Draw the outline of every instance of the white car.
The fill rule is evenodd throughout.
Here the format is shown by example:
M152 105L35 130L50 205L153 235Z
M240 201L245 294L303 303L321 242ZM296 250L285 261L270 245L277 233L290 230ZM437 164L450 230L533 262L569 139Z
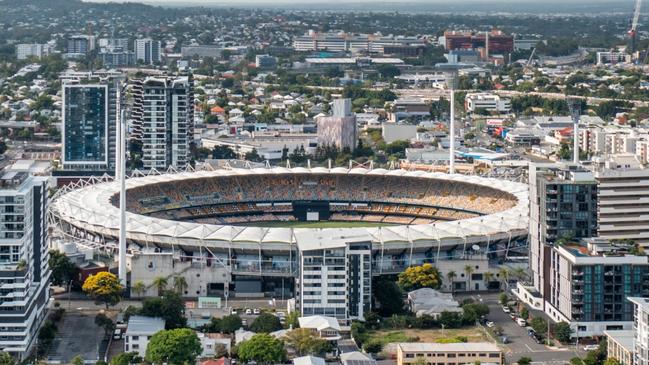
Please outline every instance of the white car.
M509 307L503 307L503 312L505 313L509 313L507 314L511 313L511 311Z
M251 315L252 314L252 310L248 308L248 309L245 310L245 314L247 315Z
M486 326L490 328L495 326L494 322L490 321L487 321L486 324Z
M583 347L584 351L593 351L598 349L599 347L599 345L587 345Z
M253 314L258 315L261 313L260 309L258 308L254 308L253 310Z

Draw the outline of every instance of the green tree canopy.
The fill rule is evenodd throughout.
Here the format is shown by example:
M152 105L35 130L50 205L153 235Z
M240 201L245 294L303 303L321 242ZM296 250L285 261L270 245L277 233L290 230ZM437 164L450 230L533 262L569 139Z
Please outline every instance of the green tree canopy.
M52 274L52 283L55 285L66 285L73 277L76 270L75 265L71 262L67 256L59 251L55 250L50 250L50 256L48 260L48 264L51 270Z
M408 291L426 287L436 289L441 288L441 278L438 270L430 263L425 263L424 265L410 267L398 275L398 283L404 290Z
M294 349L298 356L313 355L320 355L332 350L331 349L331 345L329 341L317 337L310 329L298 328L287 333L285 340L287 345Z
M0 365L15 365L16 363L15 359L9 353L2 351L0 351Z
M223 333L233 333L237 330L242 327L242 320L238 315L234 314L232 315L224 316L220 321L220 328Z
M265 333L261 333L253 336L248 340L241 343L238 349L238 355L240 360L245 363L252 361L254 361L260 364L267 364L280 363L286 361L286 353L282 341L271 336Z
M557 323L554 327L554 332L556 339L562 343L566 343L570 342L571 338L572 330L568 322L561 322Z
M184 305L182 298L178 293L170 290L166 290L161 297L155 297L145 298L142 303L142 307L140 310L140 315L151 317L159 317L164 319L166 323L166 329L172 329L185 327L187 322L185 316L183 315Z
M193 330L186 328L177 328L179 329L164 330L157 333L152 336L146 350L145 359L154 364L160 364L165 363L175 365L193 364L197 356L201 354L202 350L201 344L197 335Z
M398 314L402 312L404 306L403 293L401 289L394 281L386 280L380 280L376 282L375 281L373 290L374 298L377 303L377 309L382 316L388 317L394 314Z
M264 312L257 317L252 323L250 327L251 331L258 333L268 333L276 331L282 329L281 323L278 317L270 313Z

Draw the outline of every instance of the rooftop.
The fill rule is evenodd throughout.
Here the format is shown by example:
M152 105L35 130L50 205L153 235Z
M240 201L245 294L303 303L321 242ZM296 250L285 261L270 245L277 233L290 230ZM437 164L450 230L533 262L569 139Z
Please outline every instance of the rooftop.
M485 342L478 342L474 343L449 343L445 344L441 343L399 343L397 346L406 352L475 352L479 351L490 352L501 352L501 350L496 344Z
M126 333L127 336L134 335L152 335L160 331L165 329L165 321L161 318L154 317L136 316L131 316L129 319L127 328Z

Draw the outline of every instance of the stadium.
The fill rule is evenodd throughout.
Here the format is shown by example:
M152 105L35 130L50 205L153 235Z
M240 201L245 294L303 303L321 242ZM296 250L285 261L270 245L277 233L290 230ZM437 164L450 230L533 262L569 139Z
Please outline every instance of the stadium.
M302 251L365 242L371 249L371 272L373 276L399 273L406 267L427 262L458 261L476 259L495 260L526 240L528 224L528 186L520 183L474 176L444 174L435 172L354 168L234 168L214 170L204 167L200 170L145 175L136 171L126 182L127 230L129 285L139 280L150 286L156 276L182 275L189 279L185 296L225 295L233 291L236 296L257 295L284 297L294 294L295 279L300 271L300 259ZM119 222L119 183L106 178L87 181L58 190L50 205L50 218L56 229L55 237L78 246L116 253Z

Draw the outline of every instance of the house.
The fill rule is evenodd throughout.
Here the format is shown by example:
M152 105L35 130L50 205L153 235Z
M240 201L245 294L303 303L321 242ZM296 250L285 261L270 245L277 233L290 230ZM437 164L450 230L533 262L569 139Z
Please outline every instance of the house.
M298 357L293 359L293 365L325 365L325 361L323 358L312 356L301 356L303 357Z
M215 333L196 333L201 343L202 349L203 349L200 357L205 358L212 358L217 355L219 346L222 346L228 354L230 354L231 348L231 339L221 334Z
M459 303L453 299L452 295L447 293L442 293L434 289L428 288L422 288L408 292L407 300L410 310L418 317L425 315L429 315L437 318L443 312L451 312L462 313Z
M377 364L376 360L375 360L366 354L362 353L358 351L349 352L340 354L340 359L343 365L375 365Z
M340 332L341 328L336 318L317 315L304 317L298 317L299 327L302 328L306 328L310 329L314 332L321 338L331 341L336 341L341 339Z
M254 332L245 330L241 328L235 331L235 345L237 345L252 338L255 334Z
M125 334L125 352L137 352L139 356L144 357L150 338L156 333L165 329L165 322L162 318L158 318L141 316L130 316Z

